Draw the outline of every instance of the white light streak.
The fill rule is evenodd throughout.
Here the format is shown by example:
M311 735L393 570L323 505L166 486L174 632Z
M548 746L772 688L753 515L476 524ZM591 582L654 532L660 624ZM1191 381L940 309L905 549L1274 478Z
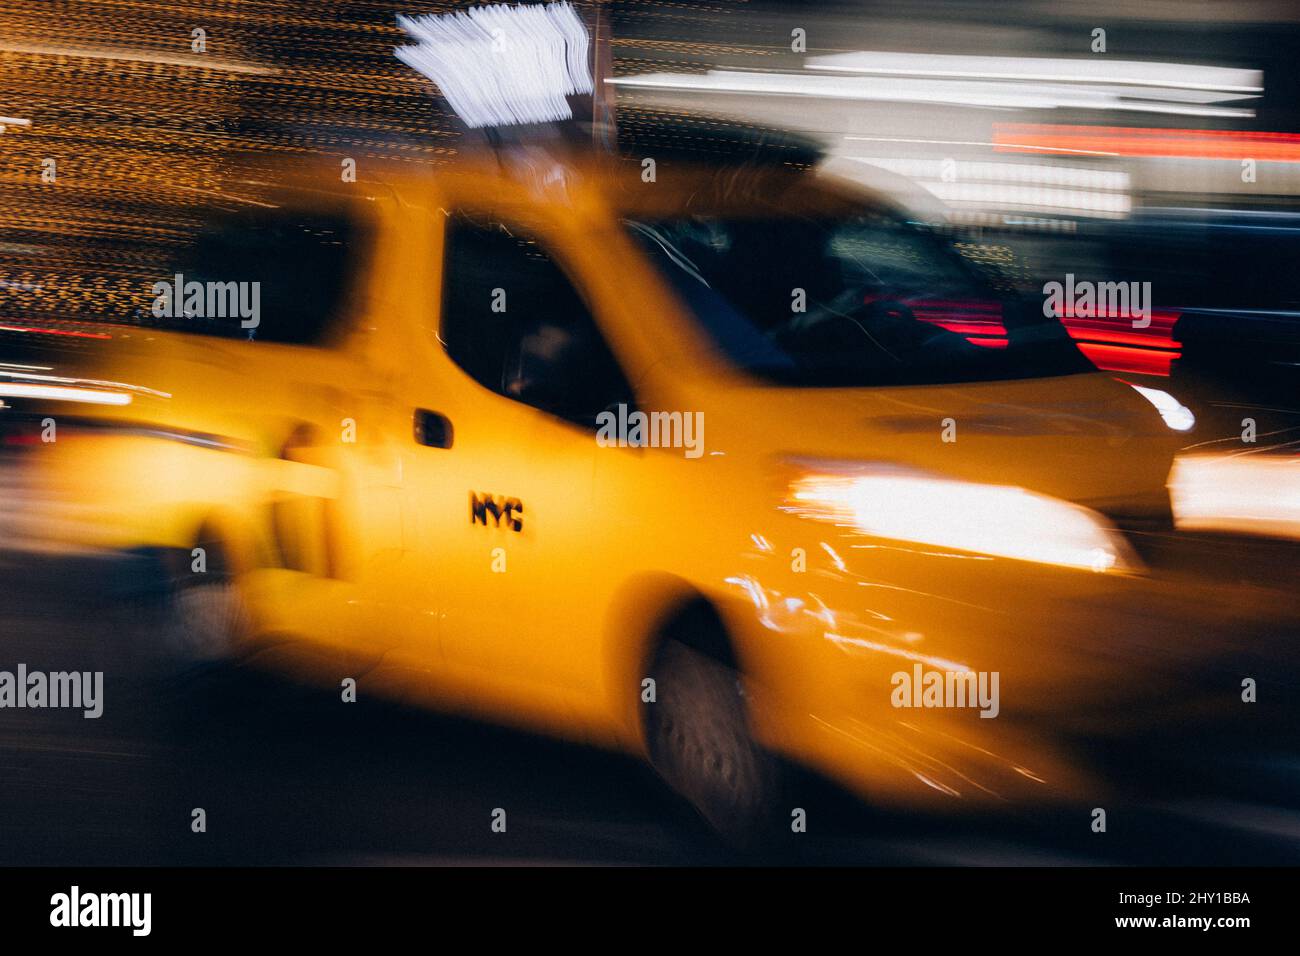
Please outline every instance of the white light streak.
M394 51L403 62L434 81L456 114L471 128L560 121L573 117L566 96L592 93L593 85L588 58L589 38L584 26L569 2L524 7L486 6L449 14L398 18L399 25L418 42Z
M1099 58L1082 59L923 54L871 51L810 57L806 63L807 69L877 75L895 75L998 80L1117 84L1245 93L1263 92L1262 74L1259 70Z

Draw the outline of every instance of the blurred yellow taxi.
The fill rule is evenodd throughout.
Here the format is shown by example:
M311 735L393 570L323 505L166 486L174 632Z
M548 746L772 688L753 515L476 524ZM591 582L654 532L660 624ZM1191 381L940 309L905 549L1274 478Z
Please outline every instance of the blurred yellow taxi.
M186 253L160 266L133 322L104 326L112 336L83 367L45 374L9 367L0 378L8 421L54 422L58 438L32 447L40 484L61 503L43 527L73 544L136 554L163 571L174 614L171 649L197 660L236 654L382 694L643 754L668 784L718 829L737 833L792 812L781 800L781 767L805 765L880 803L986 804L1079 793L1089 775L1062 740L1137 680L1122 645L1097 632L1090 601L1142 606L1151 597L1123 529L1168 522L1166 479L1178 440L1149 397L1091 367L1054 319L998 290L940 238L912 224L878 197L790 164L635 166L630 172L525 153L423 174L391 170L354 184L316 173L276 174L277 185L208 211Z

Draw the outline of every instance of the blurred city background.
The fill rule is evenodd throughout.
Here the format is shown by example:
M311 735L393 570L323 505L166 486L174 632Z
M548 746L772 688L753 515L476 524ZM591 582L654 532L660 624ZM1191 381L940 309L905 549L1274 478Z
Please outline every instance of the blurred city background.
M1165 377L1183 360L1183 372L1265 348L1270 358L1238 376L1264 392L1289 388L1296 360L1295 206L1300 185L1300 84L1292 64L1300 43L1300 18L1288 3L933 3L647 2L583 5L598 57L596 106L607 138L626 154L679 150L724 154L757 132L793 130L818 146L828 167L888 193L917 218L960 231L963 252L1032 290L1053 279L1151 282L1151 326L1137 333L1126 318L1101 316L1067 323L1089 357L1107 369ZM0 316L16 328L33 319L70 334L107 319L132 322L141 283L164 248L188 235L199 204L232 191L226 168L234 154L299 154L437 165L481 141L440 100L432 83L393 55L405 41L396 16L454 10L466 4L360 2L120 3L10 1L0 4L0 178Z

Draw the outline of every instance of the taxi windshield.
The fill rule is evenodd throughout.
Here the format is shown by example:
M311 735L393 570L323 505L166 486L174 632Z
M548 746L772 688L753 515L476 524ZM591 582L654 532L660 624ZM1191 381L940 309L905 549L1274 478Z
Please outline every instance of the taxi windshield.
M1056 319L1042 315L1041 303L1023 303L996 290L941 237L883 213L860 209L816 215L758 217L693 215L673 218L626 218L624 225L728 360L742 370L775 384L814 387L958 383L1052 376L1093 370Z

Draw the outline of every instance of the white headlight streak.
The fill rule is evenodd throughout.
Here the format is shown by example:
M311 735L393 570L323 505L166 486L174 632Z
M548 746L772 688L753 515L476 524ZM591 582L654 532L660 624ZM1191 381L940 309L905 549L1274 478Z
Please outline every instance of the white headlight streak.
M848 527L868 535L982 554L1095 571L1134 570L1138 564L1118 533L1101 515L1072 503L1016 487L967 482L888 466L847 466L843 469L813 470L792 481L787 506L796 513Z

